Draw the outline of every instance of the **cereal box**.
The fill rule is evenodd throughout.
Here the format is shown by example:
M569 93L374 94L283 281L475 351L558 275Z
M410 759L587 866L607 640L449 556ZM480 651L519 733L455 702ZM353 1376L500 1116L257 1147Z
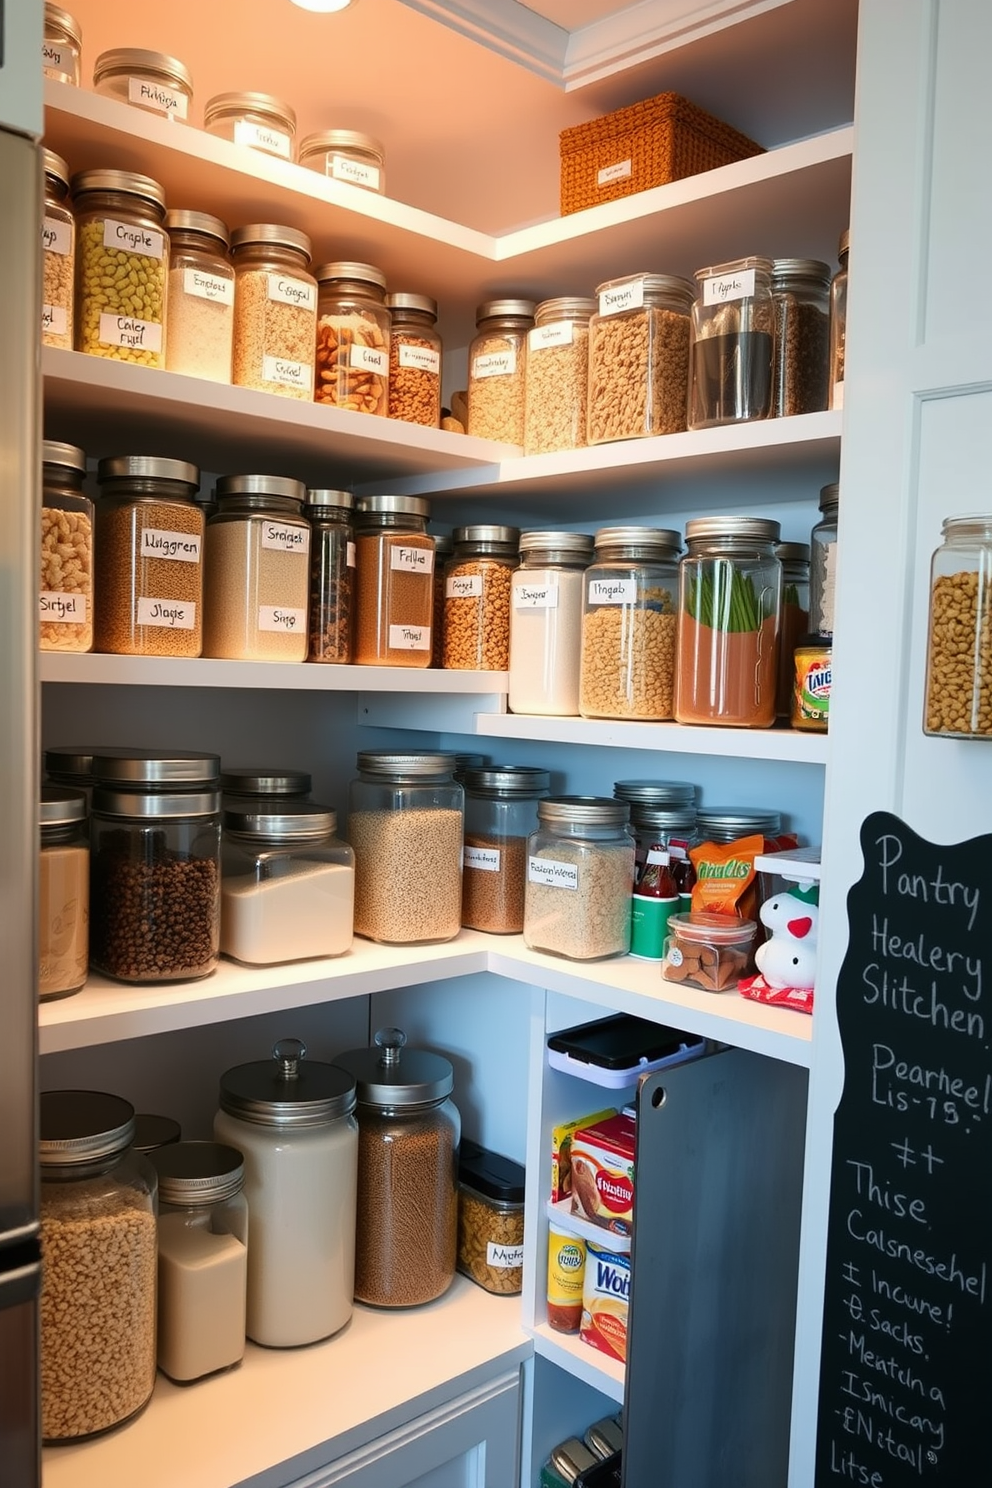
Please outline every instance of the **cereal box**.
M572 1212L582 1216L593 1223L621 1234L628 1234L632 1231L634 1192L634 1167L636 1124L630 1117L615 1114L579 1129L571 1138Z

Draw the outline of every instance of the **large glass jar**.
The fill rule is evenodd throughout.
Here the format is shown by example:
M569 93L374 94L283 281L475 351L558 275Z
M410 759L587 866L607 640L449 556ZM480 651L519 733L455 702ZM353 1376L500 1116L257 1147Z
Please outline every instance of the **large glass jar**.
M593 540L590 535L570 532L534 531L520 534L520 565L511 580L509 706L512 712L557 716L578 715L582 620L583 572L593 557Z
M168 239L164 231L165 201L163 187L149 177L123 170L88 170L72 176L71 189L77 227L75 311L75 348L90 354L160 368L165 367L165 319L169 254Z
M93 643L93 502L82 492L87 460L83 451L75 446L44 440L42 447L43 468L39 605L39 648L44 651L89 652Z
M383 1307L406 1307L430 1301L446 1292L454 1277L457 1257L457 1176L461 1121L451 1096L454 1080L452 1063L437 1053L407 1047L404 1032L390 1027L375 1033L375 1048L353 1050L339 1056L338 1063L357 1080L359 1151L355 1296L359 1301Z
M775 344L772 398L772 415L778 417L821 411L828 407L830 265L818 260L784 258L773 260L771 286L775 310Z
M575 960L599 960L628 953L630 945L631 896L634 882L635 842L629 823L629 804L613 798L589 796L562 796L538 802L538 829L529 837L523 932L526 947Z
M590 321L588 416L588 444L678 432L686 428L686 397L689 369L690 312L694 289L689 281L669 275L640 274L598 285L598 311Z
M387 294L386 305L391 317L388 417L437 428L441 417L442 340L436 329L438 311L437 302L428 296L407 292Z
M839 498L839 483L831 483L821 488L819 500L820 519L811 532L809 586L809 630L815 635L825 639L832 638L834 631Z
M93 762L94 750L87 746L59 746L46 748L43 757L44 768L48 780L52 783L67 787L84 795L88 814L93 790Z
M234 317L234 272L228 256L229 234L225 223L211 214L184 210L168 212L166 219L171 248L168 287L168 326L166 364L169 370L222 383L231 382Z
M583 717L659 720L672 718L677 626L678 564L682 540L678 531L634 527L601 528L595 535L595 556L584 577L579 709Z
M355 1080L339 1065L307 1060L305 1044L287 1037L274 1044L272 1059L235 1066L221 1077L214 1138L243 1152L250 1224L246 1333L254 1342L271 1348L305 1345L336 1333L351 1319L354 1290L358 1129L355 1117Z
M448 669L506 670L509 664L509 622L512 573L518 562L519 529L510 526L474 525L456 529L454 533L454 554L445 569L445 590L443 666Z
M687 554L681 559L677 665L674 712L678 723L768 727L775 722L782 571L773 547L781 535L778 521L747 517L714 517L689 520L686 529Z
M97 511L95 649L115 654L199 657L202 647L202 573L203 513L192 499L200 481L197 467L179 460L141 456L117 456L99 461L97 477L101 493Z
M315 401L354 411L386 416L388 412L391 320L385 297L386 276L372 265L347 261L326 262L314 271L318 284L318 314L316 330L316 352Z
M468 410L468 434L523 446L525 435L525 411L527 334L534 324L535 303L524 299L500 299L480 303L476 312L477 334L469 348Z
M830 291L829 376L829 408L842 409L844 405L844 384L846 353L846 334L848 271L850 232L848 228L840 236L838 252L839 268L832 280Z
M421 944L453 940L461 924L461 863L464 816L464 790L452 775L453 759L444 753L358 752L358 776L350 788L348 838L355 853L355 933L376 941L392 944Z
M296 116L291 106L272 95L256 92L240 92L219 93L207 101L204 110L204 129L210 134L292 162L295 157Z
M311 524L311 562L309 608L309 638L308 661L349 664L353 660L354 640L354 577L356 561L353 521L354 496L347 490L307 489L306 510Z
M42 149L44 175L44 215L42 224L43 272L41 333L42 345L72 350L74 337L75 224L72 211L67 202L69 187L69 172L65 161L51 150Z
M495 934L519 933L523 929L524 896L528 837L537 827L537 802L548 794L551 778L546 770L524 766L511 765L471 768L465 772L465 827L462 890L462 925Z
M311 134L302 140L299 147L299 163L329 178L381 194L385 193L384 147L377 139L356 130L331 129Z
M220 896L220 824L219 759L216 755L187 752L166 753L122 748L95 753L93 766L95 780L91 816L90 966L120 981L138 984L195 980L211 974L216 967L219 944Z
M40 1001L56 1000L79 991L85 983L88 967L89 909L89 855L86 823L87 801L84 792L55 785L42 785L39 818L40 842L38 897L39 954L38 965L38 995Z
M750 807L701 807L697 808L697 828L699 841L728 844L747 836L760 835L770 838L777 837L781 831L781 813L773 809Z
M219 511L208 521L206 537L207 561L210 574L204 628L204 651L207 656L244 660L304 661L308 650L308 604L310 573L310 526L302 511L306 490L304 483L284 477L261 475L224 476L215 486Z
M365 665L385 665L425 668L431 663L435 542L426 532L430 504L421 498L387 495L359 497L356 521L356 550L357 586L355 662Z
M726 423L759 420L770 416L772 408L772 378L775 337L775 308L771 292L772 260L759 256L696 270L697 296L692 308L691 359L688 428L698 429Z
M525 376L525 454L533 454L581 448L587 443L587 398L589 378L589 322L598 302L585 297L560 297L537 304L534 316L534 328L528 332L527 360Z
M803 543L779 542L774 549L782 565L783 587L776 713L780 720L790 717L795 676L794 654L797 646L810 629L810 592L811 586L810 545Z
M96 93L114 98L171 120L187 122L193 95L192 80L188 70L182 62L164 53L136 48L119 48L101 53L94 64L93 86Z
M308 271L311 254L310 237L297 229L271 224L253 224L235 230L231 236L232 256L235 272L235 291L232 383L308 402L313 398L317 295L316 281Z
M86 1090L53 1090L40 1095L41 1239L43 1274L40 1305L41 1429L44 1442L75 1441L95 1436L134 1417L150 1399L155 1379L156 1283L156 1178L146 1159L129 1151L134 1132L134 1108L119 1096Z
M969 738L992 738L992 515L975 515L945 518L942 525L942 543L932 556L926 674L926 693L923 725L925 734Z
M42 49L42 69L44 77L78 86L80 82L80 58L82 43L82 32L78 21L69 13L46 0L44 8L44 27Z

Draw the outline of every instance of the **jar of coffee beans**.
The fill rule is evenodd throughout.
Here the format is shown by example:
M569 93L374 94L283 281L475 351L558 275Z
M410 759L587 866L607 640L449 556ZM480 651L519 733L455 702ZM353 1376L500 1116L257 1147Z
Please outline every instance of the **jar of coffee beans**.
M356 554L352 516L354 497L350 491L325 489L307 489L305 509L311 523L308 661L350 664L353 656L353 607Z
M778 417L821 411L828 407L830 269L825 262L810 259L785 258L773 260L771 290L775 308L775 348L773 372L772 415Z

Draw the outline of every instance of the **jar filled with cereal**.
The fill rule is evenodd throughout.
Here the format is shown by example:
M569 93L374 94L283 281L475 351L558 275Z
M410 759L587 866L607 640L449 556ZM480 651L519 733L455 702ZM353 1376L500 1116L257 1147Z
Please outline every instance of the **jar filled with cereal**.
M239 91L218 94L208 100L204 109L204 128L207 133L292 162L295 157L296 116L291 106L275 96L264 93Z
M168 306L167 369L227 384L231 381L232 348L234 325L234 272L228 256L229 232L222 220L210 214L186 210L169 212L165 221L171 245Z
M73 347L74 321L75 224L72 211L67 202L69 187L68 167L63 159L48 149L43 149L44 187L44 214L42 226L43 268L43 296L41 329L43 345L69 349Z
M315 402L351 410L385 416L388 412L390 357L390 313L386 305L385 275L371 265L346 260L322 264L315 272L319 288L316 348Z
M577 960L599 960L628 953L630 945L630 902L634 881L635 843L629 824L629 805L626 801L594 796L550 797L538 803L539 828L529 837L523 932L526 947Z
M443 666L448 669L505 671L509 664L509 624L511 575L518 562L519 530L510 526L476 525L456 529L454 533L454 554L445 570L445 593Z
M314 383L314 349L317 313L317 284L308 270L312 247L308 235L294 228L272 224L251 224L235 230L230 237L235 274L234 328L232 381L235 385L262 390L303 401L312 400Z
M312 488L306 491L306 510L311 526L311 569L308 661L348 664L352 660L354 645L353 622L356 556L353 521L354 496L350 491Z
M92 500L82 492L87 460L83 451L76 446L50 441L42 442L43 476L41 523L41 566L39 600L39 648L44 651L89 652L93 644L93 541L94 509Z
M303 483L286 477L250 474L223 477L215 486L218 509L206 525L206 549L210 577L204 626L204 651L207 656L239 660L305 661L308 647L308 605L310 578L310 526L303 511L306 489Z
M405 292L386 295L386 304L391 316L390 363L388 409L388 417L437 428L441 417L441 375L442 341L435 328L438 314L437 302L428 296Z
M534 324L535 303L524 299L498 299L479 304L476 313L477 334L469 347L468 434L518 445L524 445L527 344L527 334Z
M384 148L378 140L362 132L343 129L331 129L312 134L303 139L299 148L299 163L331 179L381 194L385 193Z
M945 518L942 525L942 543L932 556L929 625L927 648L924 732L929 735L963 738L992 738L992 515L977 515Z
M391 495L373 495L359 498L356 520L357 589L355 659L358 664L427 668L431 663L435 552L434 539L426 533L429 504L423 498Z
M679 533L673 530L632 527L603 528L595 535L595 557L584 577L579 709L583 717L655 720L672 719L677 630Z
M77 224L75 349L99 356L161 368L165 366L165 316L169 247L165 227L165 200L163 188L151 178L127 171L102 169L80 172L72 177L71 189Z
M525 1170L520 1164L463 1138L459 1153L459 1227L458 1270L489 1292L502 1295L519 1294L522 1289L524 1222Z
M670 275L640 274L604 282L597 287L598 308L590 323L588 417L588 443L592 445L617 440L678 432L686 429L686 402L689 368L690 315L694 287L686 280Z
M80 82L80 58L82 43L82 34L79 22L68 12L47 0L44 7L44 24L42 50L43 77L77 86Z
M94 64L93 85L96 92L172 120L185 122L188 118L193 92L190 73L181 61L164 53L136 48L119 48L101 53Z
M588 371L589 321L596 309L596 300L580 297L563 297L542 302L536 306L533 329L529 330L525 382L525 453L532 454L580 448L586 444Z

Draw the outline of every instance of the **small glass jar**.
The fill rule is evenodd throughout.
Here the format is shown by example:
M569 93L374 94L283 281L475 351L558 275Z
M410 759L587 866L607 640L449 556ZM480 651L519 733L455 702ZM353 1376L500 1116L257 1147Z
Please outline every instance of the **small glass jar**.
M350 491L323 489L307 489L306 508L311 527L308 661L345 664L352 662L354 647L354 578L356 559L353 520L354 497Z
M925 734L967 739L992 737L992 525L992 515L971 515L945 518L942 525L942 544L934 552L931 568L926 674L926 692L923 725Z
M45 78L78 86L80 82L80 60L82 44L82 32L79 22L69 13L46 0L44 7L44 24L42 50L42 71Z
M590 320L598 303L592 298L562 297L544 301L536 306L533 329L528 332L527 359L525 378L525 424L524 448L527 455L582 448L587 442L587 398L589 379L589 352Z
M437 302L428 296L404 292L388 294L385 302L391 316L388 414L391 418L435 428L440 426L441 404L442 340L435 327L438 313Z
M595 537L595 556L584 577L579 709L583 717L652 720L672 719L678 596L678 558L682 545L678 531L633 527L600 528Z
M44 175L44 214L41 233L43 262L41 337L43 345L69 349L73 348L74 328L75 223L73 213L67 202L69 187L69 171L65 161L52 151L42 148Z
M204 109L204 130L215 136L290 161L295 160L296 114L289 105L272 95L256 92L225 92L208 99Z
M443 753L358 752L358 778L351 783L348 838L355 853L355 933L386 944L426 944L451 940L458 934L461 922L461 866L464 820L464 790L452 777L453 758Z
M335 810L318 804L275 797L265 800L245 800L225 805L223 816L221 922L220 952L244 964L261 966L343 955L352 948L355 870L353 850L336 836L337 824Z
M689 520L686 529L687 554L681 559L678 640L674 713L678 723L768 728L775 722L782 583L782 569L773 547L780 537L779 522L747 517L714 517Z
M342 129L332 129L311 134L301 141L299 149L299 164L337 181L385 195L384 147L378 140L361 132Z
M355 1116L355 1080L341 1065L307 1060L305 1044L288 1037L274 1044L271 1059L235 1066L221 1076L214 1140L236 1147L244 1155L246 1195L250 1219L246 1332L255 1343L272 1348L306 1345L336 1333L351 1319L354 1296L358 1128Z
M779 542L774 549L782 567L783 584L776 714L780 720L790 717L795 673L794 662L795 649L810 628L810 545L804 543Z
M634 882L635 840L629 825L629 804L613 798L589 796L562 796L538 802L539 829L529 837L523 934L526 947L574 960L599 960L626 954L630 947L631 896Z
M339 1056L337 1063L357 1081L359 1149L355 1299L380 1307L406 1307L426 1303L446 1292L454 1278L457 1255L457 1175L461 1120L451 1096L454 1080L452 1062L437 1053L406 1047L406 1036L400 1029L390 1028L377 1031L374 1048L352 1050Z
M151 1397L155 1379L156 1247L156 1180L146 1159L128 1150L134 1133L134 1108L117 1095L85 1090L54 1090L40 1093L40 1221L43 1270L40 1306L41 1385L41 1433L45 1443L76 1441L96 1436L136 1416Z
M688 895L694 881L694 871L688 857L688 847L695 844L698 839L696 828L696 787L691 782L631 779L614 782L614 797L629 802L632 828L635 835L635 871L638 878L645 863L648 849L659 843L669 852L673 875L680 890Z
M71 189L77 227L75 299L75 349L95 355L160 368L165 367L165 319L169 255L168 238L164 231L165 203L163 187L149 177L122 170L89 170L72 176Z
M306 659L308 644L308 606L310 575L310 526L302 511L306 490L302 482L279 476L239 475L221 478L214 487L219 509L207 524L206 547L210 576L204 625L204 651L207 656L232 659L299 662Z
M772 397L772 416L781 417L821 411L828 407L830 268L820 260L783 258L772 260L771 289L775 312L775 343Z
M696 271L697 297L692 307L688 428L693 430L729 423L769 418L772 410L772 382L776 313L771 291L772 260L761 257L750 257Z
M810 547L811 552L809 580L809 631L824 639L831 639L834 632L839 496L839 483L832 483L821 488L819 500L820 520L812 529Z
M42 447L43 466L39 606L39 646L42 651L89 652L93 644L93 540L94 502L82 492L87 463L84 452L76 446L44 440Z
M431 663L435 540L427 534L428 502L422 498L384 495L359 497L356 520L356 553L357 587L355 661L363 665L385 665L425 668Z
M511 580L509 706L512 712L553 716L578 715L582 622L583 572L593 558L593 540L590 535L570 532L534 531L520 534L520 565Z
M234 272L228 256L229 234L225 223L208 213L170 210L165 220L170 242L170 255L166 365L168 370L227 384L231 381L234 316Z
M220 891L220 826L219 757L210 754L121 749L100 751L93 760L94 788L91 813L90 966L120 981L141 984L202 979L216 969L219 945Z
M454 555L445 568L445 594L443 666L447 669L506 671L509 664L509 623L512 574L518 563L519 529L510 526L477 525L458 528L454 533Z
M432 636L431 667L440 668L443 664L445 591L445 572L448 562L455 552L452 534L439 534L434 537L435 547L435 557L433 581Z
M690 315L694 288L689 281L669 275L643 274L605 282L597 288L599 309L590 322L588 416L588 443L592 445L615 440L680 432L686 428L686 394L689 370Z
M525 1170L520 1164L463 1139L459 1156L458 1235L458 1270L491 1294L514 1295L522 1292L525 1182Z
M850 230L846 229L840 236L838 252L839 268L832 279L830 291L829 366L829 408L842 409L844 405L844 383L846 352L846 324Z
M548 794L551 778L546 770L524 766L511 765L473 768L465 772L465 824L462 889L462 925L494 934L519 934L523 927L528 836L537 828L537 802Z
M525 414L527 334L534 324L535 302L522 299L500 299L481 303L476 310L477 334L469 347L468 414L468 435L523 446L525 437Z
M94 65L93 86L96 93L114 98L171 120L187 122L193 95L192 81L189 71L182 62L164 53L136 48L122 48L106 51L98 56Z
M157 1366L171 1379L184 1384L240 1363L245 1345L248 1233L248 1210L244 1191L244 1160L240 1149L208 1141L185 1141L157 1147L149 1158L158 1178L159 1213L157 1227L158 1255Z
M197 467L179 460L139 456L117 456L99 461L97 477L101 493L97 513L95 649L112 654L199 657L202 647L203 604L202 559L204 517L192 498L200 481Z
M40 844L38 901L39 950L38 971L38 997L41 1002L59 999L78 992L85 983L88 967L89 879L89 853L86 821L87 805L85 793L56 785L42 785L40 807Z
M318 315L316 333L315 401L353 411L386 416L388 412L391 314L386 306L385 275L369 264L341 261L322 264L315 272L318 285Z
M235 296L232 383L308 402L313 398L317 295L316 279L308 272L312 247L308 235L295 229L272 224L253 224L235 230L231 235L232 259L235 271Z

